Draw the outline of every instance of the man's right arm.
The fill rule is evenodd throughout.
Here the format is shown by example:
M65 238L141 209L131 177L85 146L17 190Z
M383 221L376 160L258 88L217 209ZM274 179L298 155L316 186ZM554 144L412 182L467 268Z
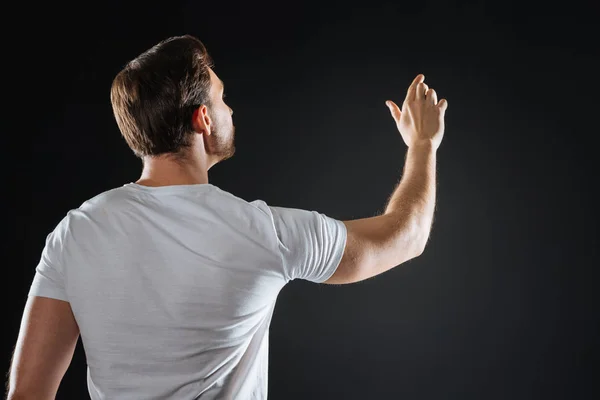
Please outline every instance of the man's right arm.
M394 191L383 214L375 217L348 221L343 221L347 230L346 245L342 259L334 274L324 284L346 284L361 281L380 274L419 255L423 252L429 236L434 216L436 189L436 153L442 139L444 130L444 118L447 102L442 99L438 104L436 93L423 82L424 76L418 75L410 86L402 110L392 103L389 107L408 148L402 179Z

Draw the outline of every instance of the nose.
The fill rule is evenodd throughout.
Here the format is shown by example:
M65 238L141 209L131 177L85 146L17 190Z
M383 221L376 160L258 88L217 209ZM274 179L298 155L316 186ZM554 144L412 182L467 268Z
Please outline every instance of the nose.
M230 115L232 116L233 115L233 111L231 107L228 107L230 111Z

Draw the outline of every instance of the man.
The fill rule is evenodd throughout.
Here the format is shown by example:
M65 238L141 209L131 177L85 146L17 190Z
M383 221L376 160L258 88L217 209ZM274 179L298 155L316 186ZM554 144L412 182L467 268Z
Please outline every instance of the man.
M269 206L261 199L249 203L208 183L208 169L234 154L233 112L223 100L224 88L202 43L192 36L180 36L163 41L129 63L115 78L110 95L116 121L130 148L144 161L140 180L102 193L69 212L48 237L30 290L12 362L9 381L9 399L53 399L71 359L80 333L88 364L87 383L91 399L267 399L268 332L277 295L286 283L296 278L326 284L347 284L371 278L423 253L434 215L436 152L443 138L446 100L437 101L435 90L428 88L419 74L410 85L401 110L391 100L386 103L408 148L403 177L381 216L342 222L317 212Z

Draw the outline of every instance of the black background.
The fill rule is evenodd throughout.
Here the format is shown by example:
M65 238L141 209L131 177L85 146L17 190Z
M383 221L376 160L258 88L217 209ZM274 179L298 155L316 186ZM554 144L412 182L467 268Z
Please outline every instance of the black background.
M25 301L45 239L66 212L103 191L137 180L142 167L121 137L112 114L109 96L111 81L125 63L165 37L189 33L202 39L215 61L215 71L224 82L236 129L236 156L210 170L210 182L246 200L264 199L268 204L316 210L339 219L367 218L382 210L401 174L406 148L383 101L389 98L400 104L414 75L424 72L427 84L448 100L445 137L438 153L438 193L435 223L424 255L366 282L336 287L294 280L281 291L271 326L269 399L587 399L600 395L600 315L596 290L600 268L596 204L599 96L598 3L450 2L282 3L170 1L159 4L105 1L85 3L23 3L18 12L4 14L5 22L16 22L3 47L5 168L6 236L7 313L3 354L7 372ZM85 377L85 355L80 342L57 399L88 398Z

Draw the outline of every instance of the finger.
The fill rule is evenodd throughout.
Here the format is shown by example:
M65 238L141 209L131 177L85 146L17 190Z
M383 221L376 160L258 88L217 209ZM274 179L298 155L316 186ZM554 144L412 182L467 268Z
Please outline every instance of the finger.
M426 94L426 98L429 103L433 105L437 105L438 101L437 99L437 95L434 89L430 88Z
M418 100L423 100L425 97L425 88L426 84L423 82L422 82L418 84L416 90L416 94L415 99Z
M446 109L447 109L448 103L446 100L447 99L441 99L438 103L438 107L441 109L442 113L445 113Z
M392 116L395 120L397 123L400 119L401 115L401 111L400 109L393 101L389 100L387 101L386 102L386 106L387 105L392 115Z
M413 81L409 87L407 93L406 99L407 101L414 100L415 98L416 88L419 83L424 81L424 75L422 74L418 74Z

